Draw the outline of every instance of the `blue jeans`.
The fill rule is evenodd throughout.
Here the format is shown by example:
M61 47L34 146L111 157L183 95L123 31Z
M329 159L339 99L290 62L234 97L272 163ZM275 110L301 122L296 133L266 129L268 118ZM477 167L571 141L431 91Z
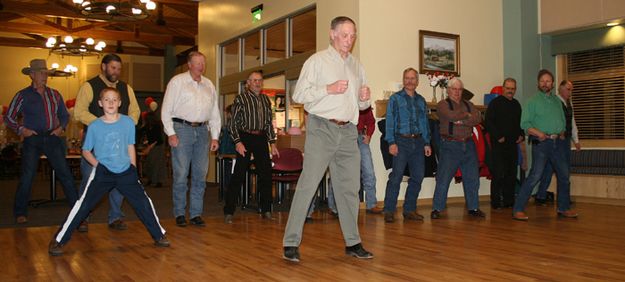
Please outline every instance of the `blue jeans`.
M58 178L63 186L65 195L70 207L74 205L78 197L73 177L66 162L66 156L63 141L60 137L51 135L45 135L41 133L40 134L24 138L21 154L21 168L22 172L15 196L14 209L14 213L15 217L27 215L27 208L31 193L32 182L36 174L40 157L43 153L47 158L50 165L55 171Z
M442 139L440 145L440 151L438 168L436 176L436 183L433 201L433 210L441 211L446 208L446 204L449 186L459 167L462 174L462 180L466 206L468 210L474 210L479 208L479 197L478 193L479 187L479 164L475 144L472 139L465 142L451 141Z
M544 169L536 194L536 199L546 199L547 195L547 190L550 185L554 171L554 170L550 162L547 162ZM565 146L566 149L564 151L568 167L570 168L570 164L571 150ZM567 138L568 141L570 145L570 138Z
M125 216L121 209L124 197L117 189L112 189L109 193L109 207L108 222L109 224ZM81 158L80 168L82 177L79 190L79 195L83 194L88 181L88 177L91 173L94 168L83 158Z
M361 170L360 173L361 182L361 186L365 193L365 198L366 208L369 209L376 207L377 203L376 192L376 179L373 164L372 156L369 144L363 143L364 135L359 135L358 140L358 144L360 152L361 158L360 166Z
M393 163L392 170L387 181L386 192L384 203L384 212L394 213L396 211L398 194L399 194L400 186L406 166L408 166L410 172L410 176L405 196L403 208L403 213L407 213L416 211L417 205L417 200L421 187L425 172L424 161L425 161L424 150L424 140L421 138L407 138L396 136L396 144L398 147L398 152L397 156L393 156Z
M564 140L558 139L554 140L549 139L532 145L532 166L528 176L522 186L517 197L513 208L513 212L519 212L524 211L526 203L527 203L534 187L542 177L546 165L550 162L556 172L557 180L557 199L558 211L565 211L570 209L570 193L569 170L569 162L567 162L567 155L566 150L570 150L570 141L566 139Z
M173 178L173 213L175 217L184 216L187 204L187 193L189 189L187 182L187 177L191 172L191 185L189 199L190 203L189 208L190 219L201 215L203 211L203 201L206 184L206 177L208 169L209 139L209 134L206 126L193 127L185 124L174 122L173 126L179 141L178 147L171 147Z

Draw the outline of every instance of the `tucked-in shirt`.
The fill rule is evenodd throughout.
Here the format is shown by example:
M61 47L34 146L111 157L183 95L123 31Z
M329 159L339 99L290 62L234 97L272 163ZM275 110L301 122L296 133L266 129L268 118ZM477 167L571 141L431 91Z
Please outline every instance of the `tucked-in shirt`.
M130 157L128 153L128 146L135 143L135 128L133 120L127 116L120 114L120 118L116 122L110 123L104 122L102 118L95 119L89 126L82 149L88 151L92 150L97 161L113 173L122 173L130 167Z
M546 134L559 134L565 131L566 123L561 100L554 94L548 95L540 91L528 100L522 111L521 122L521 127L526 131L530 128L535 128Z
M90 125L90 123L99 118L89 111L89 106L94 98L99 100L99 96L94 96L93 90L89 82L85 82L81 87L77 95L74 110L74 119L79 121L85 125ZM134 91L130 85L127 85L129 102L130 101L128 109L128 116L133 120L135 125L137 124L140 113L140 109L136 99ZM99 77L108 87L116 88L118 81L114 82L109 81L104 75L100 74Z
M420 134L424 140L426 144L430 144L430 137L427 116L427 107L425 99L422 96L415 92L413 96L408 95L404 89L391 96L387 105L386 122L386 140L390 145L395 144L395 138L400 135Z
M473 127L481 122L481 116L479 112L470 101L460 100L459 104L448 98L440 101L437 105L437 113L440 123L440 132L441 136L448 136L457 139L465 139L471 137L473 132ZM461 121L461 124L449 124L457 121ZM453 110L450 108L448 100L452 103ZM471 116L467 118L466 113L470 111ZM454 133L449 133L451 128Z
M371 107L368 108L360 111L359 112L359 118L358 122L357 127L359 134L364 134L370 137L373 135L375 128L375 119L373 115L373 111Z
M264 131L266 135L268 142L275 143L276 139L275 133L273 129L271 103L268 97L263 94L256 94L249 90L247 90L235 98L232 108L232 120L229 128L232 139L235 144L240 142L240 138L239 134L242 132L257 131Z
M487 110L485 120L485 124L491 138L494 142L504 137L506 143L515 143L519 137L524 136L524 132L520 126L520 121L522 109L520 104L515 98L509 99L502 95L500 95L489 103Z
M571 134L569 136L574 143L579 143L578 129L575 120L573 107L571 102L569 105L571 108L570 107L571 113L571 119L570 124L571 122L571 128L569 133L567 128L567 134ZM567 107L567 102L563 97L558 94L557 96L561 101L563 105L563 113L565 108ZM568 128L568 120L564 120L567 122L566 128L567 126ZM566 116L565 114L565 118L567 118Z
M333 119L341 121L349 121L355 124L358 123L359 110L363 110L370 106L370 101L359 101L359 94L360 88L366 84L364 68L356 58L350 54L344 59L340 55L333 46L329 46L326 50L320 51L308 58L301 71L293 96L293 101L304 104L304 108L309 113L327 119ZM348 80L348 88L343 94L331 95L327 93L327 86L339 80Z
M200 82L193 80L190 72L186 72L174 76L168 83L163 102L161 114L161 118L164 126L164 130L167 136L175 135L172 118L177 118L185 120L189 122L208 122L207 127L211 133L211 138L217 140L221 129L221 119L218 104L218 98L213 84L208 78L201 76Z
M58 91L49 87L45 87L43 95L39 94L32 85L19 91L13 98L5 115L4 120L8 127L20 134L23 128L25 127L40 134L60 127L65 128L70 118L62 97ZM17 122L20 115L24 118L21 125Z

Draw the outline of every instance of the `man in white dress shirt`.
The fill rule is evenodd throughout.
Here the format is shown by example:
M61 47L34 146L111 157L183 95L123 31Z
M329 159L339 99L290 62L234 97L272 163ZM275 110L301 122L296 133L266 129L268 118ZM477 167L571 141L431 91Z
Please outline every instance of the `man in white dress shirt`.
M308 208L319 183L329 166L340 223L346 245L345 254L359 258L366 259L373 258L373 254L365 250L362 246L357 224L359 208L360 168L360 153L357 142L358 135L357 126L360 111L370 107L370 91L367 86L363 67L357 59L350 53L356 38L356 29L354 21L347 17L341 16L332 20L330 33L331 45L325 50L320 51L310 57L303 66L293 97L295 102L304 104L304 108L309 114L307 124L303 170L298 182L296 190L291 206L283 241L284 251L283 259L294 262L300 262L299 247L301 242L304 223Z
M206 224L201 217L203 210L203 201L206 182L206 176L208 169L209 141L210 139L210 150L215 152L218 148L218 142L221 126L221 119L218 104L218 97L213 84L210 80L202 75L205 69L205 56L199 52L191 52L188 56L188 71L174 76L168 83L162 106L161 117L171 150L173 175L173 212L178 226L183 227L188 224L185 217L187 203L186 203L188 187L187 178L191 171L191 182L189 212L190 219L189 224L202 227Z

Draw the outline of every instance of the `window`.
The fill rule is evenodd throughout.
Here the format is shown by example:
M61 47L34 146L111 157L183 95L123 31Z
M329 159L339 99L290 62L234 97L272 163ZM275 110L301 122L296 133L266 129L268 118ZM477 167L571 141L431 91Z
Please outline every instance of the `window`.
M283 21L271 26L266 29L266 53L266 63L269 63L281 60L286 58L287 53L286 44L287 44L286 37L286 23L287 22Z
M222 50L222 76L235 73L240 71L239 68L239 40L237 39L223 45Z
M256 31L246 36L243 40L244 52L243 54L244 58L243 69L249 69L255 67L261 66L261 59L260 36L260 32Z
M308 51L312 51L316 50L316 10L311 10L304 13L293 17L291 21L292 46L292 55L300 54Z
M574 86L572 101L574 107L576 123L578 127L580 140L625 140L625 50L623 46L595 50L585 51L567 54L566 59L567 76ZM611 142L614 144L619 142Z

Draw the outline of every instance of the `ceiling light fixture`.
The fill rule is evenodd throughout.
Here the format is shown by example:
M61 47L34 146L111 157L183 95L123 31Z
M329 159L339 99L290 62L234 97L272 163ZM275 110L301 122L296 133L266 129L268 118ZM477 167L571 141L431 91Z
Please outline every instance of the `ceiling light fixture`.
M73 0L73 2L84 16L88 19L111 21L124 22L136 21L145 19L150 16L150 11L156 9L156 3L150 0L110 0L106 1L94 0Z
M50 53L54 53L63 56L99 56L106 46L106 44L104 41L100 41L96 44L94 38L88 38L84 40L76 40L71 36L68 35L64 37L62 43L59 36L55 37L53 36L48 38L45 46L50 49Z

